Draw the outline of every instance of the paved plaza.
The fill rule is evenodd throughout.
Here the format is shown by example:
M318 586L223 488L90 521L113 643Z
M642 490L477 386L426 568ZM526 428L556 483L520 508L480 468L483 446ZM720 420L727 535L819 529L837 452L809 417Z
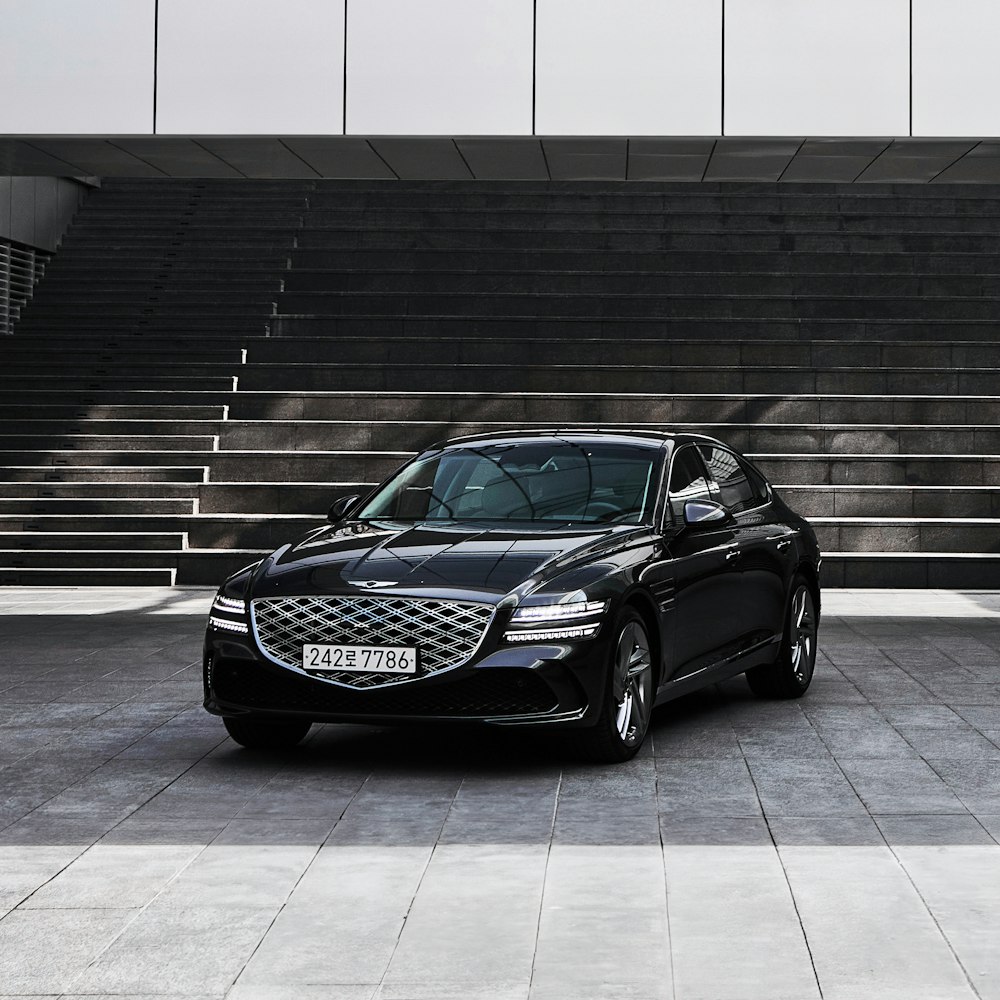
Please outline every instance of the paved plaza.
M318 726L297 751L268 758L239 749L200 707L200 643L211 592L203 590L0 589L0 996L231 998L235 1000L757 1000L957 1000L1000 995L1000 596L992 593L828 591L815 681L802 702L757 702L740 678L658 710L644 752L624 767L576 763L543 737L504 732Z

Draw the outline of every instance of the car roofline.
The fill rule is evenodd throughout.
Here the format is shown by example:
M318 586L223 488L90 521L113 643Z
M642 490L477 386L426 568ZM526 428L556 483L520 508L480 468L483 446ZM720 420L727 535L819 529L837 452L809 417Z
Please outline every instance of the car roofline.
M627 426L575 425L540 425L531 427L512 428L442 439L427 446L426 450L457 446L479 441L507 440L515 438L595 436L599 437L642 438L660 445L681 439L698 439L714 441L712 438L683 431Z

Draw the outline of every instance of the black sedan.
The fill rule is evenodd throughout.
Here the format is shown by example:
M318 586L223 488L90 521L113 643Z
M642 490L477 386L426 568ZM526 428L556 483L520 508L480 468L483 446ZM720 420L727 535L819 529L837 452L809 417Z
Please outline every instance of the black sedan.
M223 717L231 737L248 748L275 748L297 744L315 722L452 721L559 728L591 759L622 762L635 754L645 738L653 706L745 671L752 690L763 697L794 698L804 694L813 676L820 603L818 545L810 525L788 508L753 464L715 439L680 432L582 430L517 431L456 439L425 450L365 498L345 497L331 507L329 523L227 579L213 603L204 650L205 708Z

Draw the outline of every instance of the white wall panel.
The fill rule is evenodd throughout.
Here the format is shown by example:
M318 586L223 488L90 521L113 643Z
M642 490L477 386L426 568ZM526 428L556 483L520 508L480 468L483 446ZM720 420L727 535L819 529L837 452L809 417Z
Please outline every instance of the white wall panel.
M153 100L154 0L0 0L0 133L147 133L152 131Z
M347 132L354 134L450 135L493 134L531 134L533 0L352 0L348 4L347 76Z
M337 134L343 131L344 0L159 0L157 133L264 134L324 133Z
M913 127L915 136L1000 136L1000 5L994 0L913 0Z
M725 130L728 135L798 135L825 136L907 135L909 131L909 0L727 0L725 47Z
M592 0L584 5L577 0L537 0L536 131L542 135L718 135L721 125L722 0Z

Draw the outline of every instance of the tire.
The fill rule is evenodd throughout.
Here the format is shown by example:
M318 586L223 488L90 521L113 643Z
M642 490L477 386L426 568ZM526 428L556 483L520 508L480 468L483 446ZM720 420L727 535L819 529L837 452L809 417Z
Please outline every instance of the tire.
M793 699L804 695L813 677L817 647L818 620L814 595L809 583L803 576L796 574L791 585L787 607L784 632L775 663L752 668L745 673L752 693L761 698Z
M225 717L223 721L229 736L236 742L247 749L276 751L293 748L305 737L311 726L311 721L290 720L273 722L243 717Z
M650 643L646 627L641 617L634 609L625 607L616 619L614 629L615 636L608 662L604 698L596 725L574 734L577 748L584 759L605 763L617 763L629 760L638 752L647 734L654 699L653 668Z

